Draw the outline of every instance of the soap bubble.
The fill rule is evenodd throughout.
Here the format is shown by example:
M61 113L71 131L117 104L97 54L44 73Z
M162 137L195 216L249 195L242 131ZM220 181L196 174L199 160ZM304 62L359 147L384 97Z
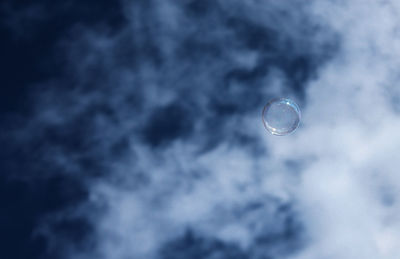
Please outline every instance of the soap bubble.
M274 99L269 102L265 105L262 113L262 117L263 123L265 127L271 134L279 136L283 136L291 133L296 130L299 124L301 116L300 110L297 104L291 100L286 98L281 98L279 99Z

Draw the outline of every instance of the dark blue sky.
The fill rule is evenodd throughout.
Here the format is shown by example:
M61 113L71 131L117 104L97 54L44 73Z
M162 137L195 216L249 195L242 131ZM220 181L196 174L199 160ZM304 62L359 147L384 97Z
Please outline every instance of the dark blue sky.
M0 65L1 75L0 114L1 132L0 195L2 211L1 215L0 258L57 258L57 255L46 255L49 244L45 238L35 235L35 229L43 218L48 214L85 199L87 194L79 181L67 175L58 175L42 178L44 170L50 172L57 169L38 166L37 152L42 148L40 139L20 146L7 137L12 132L23 127L25 122L33 113L32 108L35 101L34 93L42 88L40 84L49 80L66 77L66 58L61 45L63 40L67 39L75 28L82 26L107 28L111 30L117 30L124 20L119 2L99 1L28 1L5 1L0 6ZM84 221L78 219L69 221L60 222L54 231L68 239L79 241L84 238L90 228ZM37 14L29 14L31 10L40 12ZM55 87L64 87L61 83ZM65 142L69 140L59 140Z

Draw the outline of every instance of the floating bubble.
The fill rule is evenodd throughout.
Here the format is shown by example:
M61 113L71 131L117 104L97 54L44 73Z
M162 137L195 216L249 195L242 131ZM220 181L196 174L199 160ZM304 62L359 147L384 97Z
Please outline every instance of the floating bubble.
M297 104L291 100L286 98L281 98L279 99L274 99L269 102L265 105L262 113L262 117L263 123L265 127L271 134L279 136L283 136L291 133L296 130L299 124L301 116L300 110Z

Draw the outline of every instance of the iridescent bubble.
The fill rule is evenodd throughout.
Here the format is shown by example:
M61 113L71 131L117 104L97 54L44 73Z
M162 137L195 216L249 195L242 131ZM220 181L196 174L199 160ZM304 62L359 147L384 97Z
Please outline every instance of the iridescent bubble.
M291 133L296 130L299 124L301 117L300 109L297 104L293 101L284 97L279 99L274 99L269 102L265 105L262 113L262 117L263 123L265 127L271 134L279 136L283 136Z

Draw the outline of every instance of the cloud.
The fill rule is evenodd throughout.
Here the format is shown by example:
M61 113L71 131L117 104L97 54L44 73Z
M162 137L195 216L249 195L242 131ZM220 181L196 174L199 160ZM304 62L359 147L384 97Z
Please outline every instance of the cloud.
M327 20L334 29L341 32L342 48L338 56L321 73L319 79L311 83L308 89L308 102L304 118L305 126L299 135L307 135L308 143L321 143L313 146L304 142L305 137L296 146L302 145L304 152L317 157L316 162L303 172L303 185L299 196L304 198L304 215L311 218L308 228L313 234L315 243L295 258L396 258L400 248L395 240L399 237L398 227L397 206L393 199L397 196L396 191L397 166L395 151L398 145L396 139L399 119L388 91L397 91L396 69L398 61L395 54L399 39L397 33L398 19L395 15L398 6L391 2L371 2L367 5L358 1L345 6L332 2L314 5L314 10ZM371 16L379 22L373 22Z
M299 1L273 3L256 1L137 1L124 3L126 22L117 32L81 27L63 45L70 66L66 72L67 77L51 83L38 96L36 116L27 125L29 136L22 130L20 139L34 137L42 140L41 159L80 180L87 189L89 197L79 205L58 213L43 223L41 231L50 239L54 250L62 248L66 258L308 258L394 258L400 252L399 241L397 154L399 124L397 78L399 35L397 12L400 7L392 1L313 2L307 6ZM276 96L290 96L301 105L303 121L296 133L285 137L270 137L262 126L260 113L265 102ZM57 222L76 217L87 220L91 230L88 240L63 239L52 230ZM64 88L55 88L54 84L71 85Z

